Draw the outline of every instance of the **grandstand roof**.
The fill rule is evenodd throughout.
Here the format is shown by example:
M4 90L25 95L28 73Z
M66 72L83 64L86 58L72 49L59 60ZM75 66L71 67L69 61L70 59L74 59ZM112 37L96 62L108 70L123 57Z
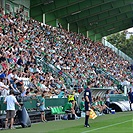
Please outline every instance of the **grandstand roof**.
M133 26L133 0L31 0L31 6L30 4L31 12L31 17L40 21L42 21L42 14L45 14L47 24L51 24L56 21L56 18L62 24L63 28L67 28L67 25L69 22L70 26L70 30L79 32L84 33L86 33L86 31L89 31L89 36L93 36L96 35L98 39L99 38L103 37L116 32L130 28Z

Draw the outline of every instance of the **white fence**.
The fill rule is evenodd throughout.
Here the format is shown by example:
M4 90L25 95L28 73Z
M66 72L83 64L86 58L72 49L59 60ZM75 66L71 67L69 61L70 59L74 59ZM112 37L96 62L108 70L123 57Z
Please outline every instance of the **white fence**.
M118 49L110 43L104 38L102 38L102 42L104 46L106 46L110 48L118 55L126 60L127 60L131 63L133 63L133 59L128 56L124 53Z

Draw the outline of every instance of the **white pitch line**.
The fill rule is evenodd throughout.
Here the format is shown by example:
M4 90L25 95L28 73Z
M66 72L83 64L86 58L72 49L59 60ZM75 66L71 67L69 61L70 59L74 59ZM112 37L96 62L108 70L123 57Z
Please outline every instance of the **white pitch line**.
M110 125L98 128L90 130L88 130L80 133L87 133L98 130L110 127L118 125L129 122L129 121L133 121L132 119L130 120L128 120L123 122L117 123ZM88 129L90 129L89 127Z

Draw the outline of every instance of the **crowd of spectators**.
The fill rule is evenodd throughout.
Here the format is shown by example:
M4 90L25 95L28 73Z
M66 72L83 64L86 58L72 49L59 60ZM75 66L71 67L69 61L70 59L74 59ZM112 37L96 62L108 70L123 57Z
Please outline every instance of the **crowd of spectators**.
M94 87L106 87L115 86L114 82L108 77L106 77L104 73L97 73L96 68L100 68L107 73L112 76L120 82L123 82L126 78L130 83L132 79L132 74L129 68L130 65L129 62L116 55L110 48L106 47L100 42L94 42L81 34L70 32L62 28L53 27L42 23L35 20L31 18L27 21L23 19L23 12L17 12L13 17L12 13L8 14L4 14L4 11L1 7L0 12L0 78L1 76L0 88L2 95L6 96L8 94L9 88L14 90L17 93L21 93L21 96L32 95L38 95L44 92L49 96L57 95L61 96L61 97L70 93L67 89L65 82L61 76L54 75L52 72L45 72L43 66L37 63L36 57L42 58L46 63L51 65L52 67L56 67L61 73L65 73L72 79L71 86L75 86L78 88L83 88L87 81L88 80L93 80L95 83ZM22 78L28 78L30 82L27 87L23 83Z

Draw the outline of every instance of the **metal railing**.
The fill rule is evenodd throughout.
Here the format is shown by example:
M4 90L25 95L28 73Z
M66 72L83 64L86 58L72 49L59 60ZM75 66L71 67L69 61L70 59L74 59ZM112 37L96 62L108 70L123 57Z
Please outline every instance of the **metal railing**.
M116 78L115 80L115 76L114 78L110 73L106 71L101 68L95 68L97 73L99 73L104 74L106 78L108 78L113 81L116 85L119 85L119 82Z
M70 88L71 83L72 85L72 80L69 76L68 74L67 76L67 74L63 72L55 66L52 64L45 62L46 61L42 58L38 57L36 57L37 64L41 65L43 68L43 72L50 72L55 75L59 77L62 77L67 88Z
M110 43L104 38L102 38L102 41L103 45L108 47L112 49L112 51L113 51L119 56L126 60L127 60L131 63L133 63L133 59L128 56L120 50L118 49Z

